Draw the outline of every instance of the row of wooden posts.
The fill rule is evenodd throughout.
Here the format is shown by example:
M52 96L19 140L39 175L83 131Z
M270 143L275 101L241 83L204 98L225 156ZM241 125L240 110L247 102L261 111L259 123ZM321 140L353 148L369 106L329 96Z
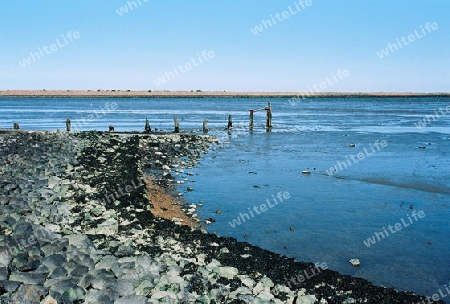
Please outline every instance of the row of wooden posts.
M253 120L254 113L262 110L266 110L266 129L272 129L272 115L270 101L267 107L262 108L254 110L252 109L249 110L250 116L250 122L249 126L252 130L254 125ZM179 121L177 115L174 118L174 133L179 133L180 131ZM149 122L146 117L145 130L146 134L151 132L151 127ZM71 132L71 120L66 118L66 131ZM227 129L231 130L233 126L232 121L232 115L229 115ZM203 133L207 133L208 131L207 123L207 119L203 119ZM19 130L19 123L14 122L13 126L15 130ZM114 132L114 125L109 125L109 132Z

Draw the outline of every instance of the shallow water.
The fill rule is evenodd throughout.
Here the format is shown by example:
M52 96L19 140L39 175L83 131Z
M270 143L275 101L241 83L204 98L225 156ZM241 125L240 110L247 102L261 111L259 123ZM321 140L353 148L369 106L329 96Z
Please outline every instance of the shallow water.
M70 118L74 129L87 130L107 130L109 124L114 124L116 131L142 130L147 116L153 128L172 130L173 116L179 116L181 128L187 130L200 129L204 118L208 119L212 133L221 139L221 143L204 156L200 165L193 169L195 182L190 184L195 189L184 196L191 202L204 201L203 207L198 210L201 217L216 219L208 230L224 236L230 236L304 261L325 262L330 269L368 279L374 283L431 296L450 283L450 229L448 222L450 211L450 114L431 120L426 127L416 128L417 122L440 108L450 105L450 98L379 98L349 99L329 98L306 99L292 105L288 99L272 99L274 129L268 134L264 128L265 112L255 113L255 128L251 134L248 129L248 109L265 107L267 99L222 99L218 98L194 99L38 99L22 98L17 99L0 99L0 128L11 127L15 120L25 129L65 130L65 118ZM234 128L230 135L224 129L229 114L233 114ZM368 247L363 243L378 231L380 240ZM399 231L381 236L385 227L399 225ZM360 258L361 266L355 269L347 261L352 258ZM111 111L106 109L106 102L117 104L117 109ZM289 192L289 198L282 201L276 195ZM241 223L233 228L230 222L240 218ZM261 212L260 205L265 203L267 210ZM310 170L312 174L303 174L302 170ZM88 115L93 115L92 120L87 122ZM423 210L422 219L416 215ZM188 186L182 185L181 192Z

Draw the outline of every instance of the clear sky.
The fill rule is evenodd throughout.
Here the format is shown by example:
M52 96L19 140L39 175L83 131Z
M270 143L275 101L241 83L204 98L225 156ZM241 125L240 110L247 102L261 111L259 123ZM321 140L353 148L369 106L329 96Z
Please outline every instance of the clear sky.
M150 90L289 91L383 91L450 92L450 0L238 0L217 1L147 0L81 0L73 1L51 0L20 0L6 2L0 12L0 90L13 89L91 89Z

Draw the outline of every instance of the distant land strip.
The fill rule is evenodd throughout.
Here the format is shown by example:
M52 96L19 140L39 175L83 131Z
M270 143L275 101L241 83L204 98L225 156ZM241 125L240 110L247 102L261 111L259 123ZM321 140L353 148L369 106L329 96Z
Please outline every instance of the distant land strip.
M83 98L81 97L92 98L185 98L291 98L295 97L300 98L325 98L329 97L340 98L345 98L380 97L380 98L391 97L450 97L450 92L435 92L431 93L409 92L251 92L219 91L142 91L120 90L4 90L0 92L0 97L47 97L51 98L64 97Z

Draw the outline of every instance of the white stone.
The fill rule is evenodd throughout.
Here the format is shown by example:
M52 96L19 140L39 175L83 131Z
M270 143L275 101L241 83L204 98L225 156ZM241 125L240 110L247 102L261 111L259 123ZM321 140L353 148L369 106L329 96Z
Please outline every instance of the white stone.
M239 275L238 277L242 282L244 285L251 289L254 287L255 283L256 282L252 279L248 277L243 275Z
M167 296L171 297L170 298L175 300L176 299L176 295L172 292L164 291L156 291L151 297L151 299L154 299L159 300Z
M360 264L360 260L358 259L351 259L350 258L349 263L353 265L351 266L358 267Z
M298 295L298 296L297 300L295 304L314 304L317 300L317 298L313 295Z

